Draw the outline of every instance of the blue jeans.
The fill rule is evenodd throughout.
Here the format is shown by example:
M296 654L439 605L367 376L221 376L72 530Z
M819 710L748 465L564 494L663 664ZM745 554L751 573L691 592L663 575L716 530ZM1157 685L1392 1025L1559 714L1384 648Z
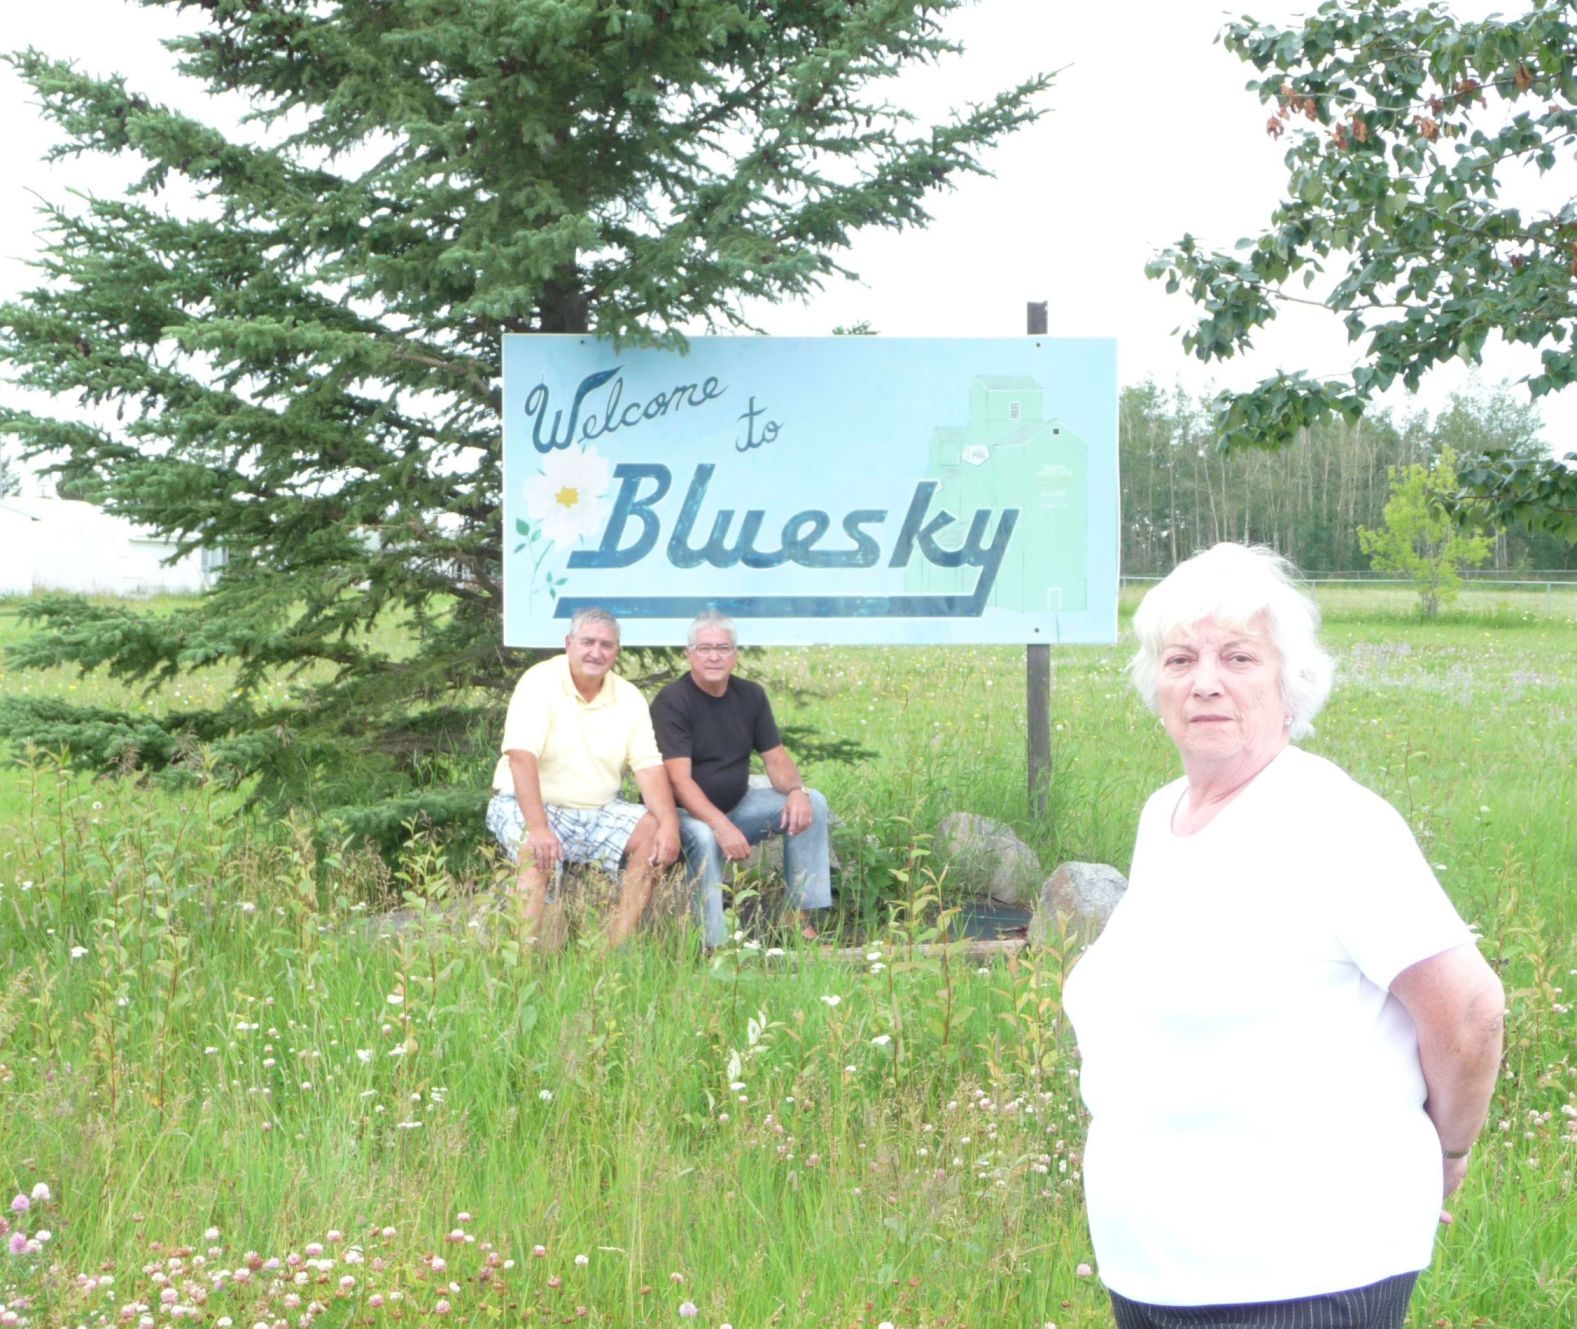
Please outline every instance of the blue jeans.
M799 834L785 837L784 866L790 904L799 909L827 908L831 903L827 800L818 790L806 789L812 808L812 823ZM685 862L696 894L696 907L701 916L706 944L713 947L725 941L728 935L722 900L725 860L712 829L680 809L679 828ZM726 816L751 844L757 844L772 834L781 833L781 818L788 797L770 788L751 788Z

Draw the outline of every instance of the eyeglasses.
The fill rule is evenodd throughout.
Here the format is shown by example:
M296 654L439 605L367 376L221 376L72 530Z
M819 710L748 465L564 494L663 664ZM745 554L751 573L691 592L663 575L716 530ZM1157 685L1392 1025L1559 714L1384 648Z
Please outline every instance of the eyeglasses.
M689 648L692 653L704 657L726 657L734 654L736 648L732 645L697 644Z

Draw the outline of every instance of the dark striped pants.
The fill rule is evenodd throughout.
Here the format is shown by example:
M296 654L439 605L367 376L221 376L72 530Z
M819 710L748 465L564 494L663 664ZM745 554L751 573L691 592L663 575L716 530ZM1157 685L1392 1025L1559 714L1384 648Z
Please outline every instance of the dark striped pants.
M1292 1300L1247 1304L1180 1307L1135 1302L1109 1290L1118 1329L1402 1329L1411 1293L1417 1277L1417 1272L1394 1276L1365 1287Z

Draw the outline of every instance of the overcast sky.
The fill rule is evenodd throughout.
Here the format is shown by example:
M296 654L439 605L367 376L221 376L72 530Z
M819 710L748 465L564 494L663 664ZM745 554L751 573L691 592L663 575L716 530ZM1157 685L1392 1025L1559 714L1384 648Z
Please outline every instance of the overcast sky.
M1213 42L1229 12L1210 0L1128 0L1111 7L1046 0L981 0L955 17L952 29L967 51L941 69L907 77L894 98L928 115L987 95L1039 70L1061 70L1046 100L1050 113L987 157L993 177L962 177L956 190L936 199L933 223L921 231L867 233L846 258L862 280L835 284L805 303L752 310L760 325L776 335L819 335L864 318L887 336L985 336L1021 333L1027 300L1048 300L1052 335L1117 337L1121 381L1180 380L1191 388L1246 385L1278 368L1340 374L1354 358L1338 320L1317 310L1288 311L1246 359L1204 367L1184 358L1175 330L1190 318L1190 305L1142 275L1154 251L1188 231L1220 247L1262 228L1283 187L1282 152L1263 132L1267 111L1243 86L1252 71ZM0 25L0 48L39 47L97 73L121 72L135 91L222 122L237 108L205 109L202 98L174 76L159 39L177 28L178 16L120 0L55 0L51 4L9 5ZM112 193L126 174L96 163L45 167L39 160L53 136L8 68L0 71L0 166L9 185L0 217L0 291L8 295L28 283L36 194L59 199L70 186ZM1577 389L1542 406L1551 446L1577 447ZM1479 380L1515 379L1537 364L1532 353L1491 345ZM1450 390L1470 383L1467 370L1451 366L1432 375L1417 403L1435 410ZM1262 19L1282 22L1309 6L1276 0L1243 0L1243 8ZM1457 0L1453 10L1467 18L1516 7L1516 1ZM1575 194L1570 167L1548 196Z

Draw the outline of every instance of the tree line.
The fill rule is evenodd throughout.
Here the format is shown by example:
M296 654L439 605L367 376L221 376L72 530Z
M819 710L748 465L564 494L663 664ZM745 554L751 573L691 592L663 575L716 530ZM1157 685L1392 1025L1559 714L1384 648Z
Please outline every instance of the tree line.
M1435 462L1446 448L1468 457L1499 448L1524 458L1549 456L1535 408L1507 384L1454 395L1438 413L1371 409L1352 422L1334 413L1306 428L1297 442L1279 452L1245 448L1221 451L1212 422L1213 398L1147 381L1122 390L1119 408L1121 566L1125 576L1162 575L1195 550L1228 539L1269 544L1309 573L1368 569L1370 560L1360 547L1359 527L1380 527L1394 469ZM1492 530L1494 570L1577 568L1577 548L1552 534Z

